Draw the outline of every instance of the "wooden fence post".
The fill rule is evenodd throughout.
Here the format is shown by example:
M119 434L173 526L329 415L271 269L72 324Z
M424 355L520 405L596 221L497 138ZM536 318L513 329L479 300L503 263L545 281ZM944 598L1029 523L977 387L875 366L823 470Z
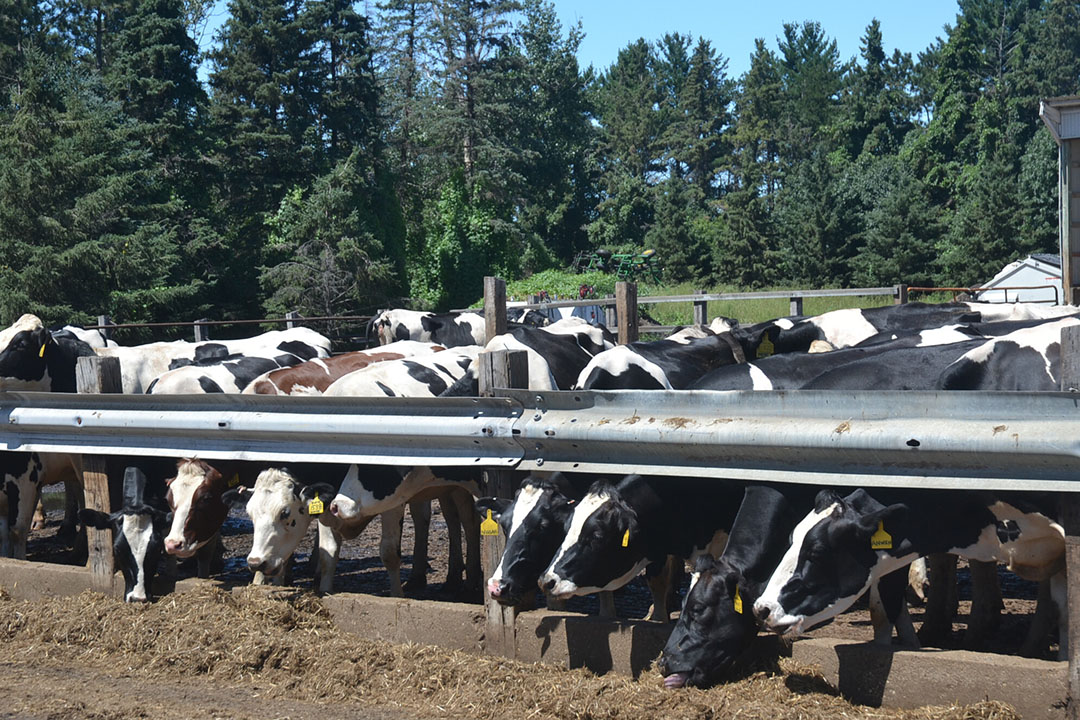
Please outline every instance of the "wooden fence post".
M1073 720L1080 718L1080 494L1065 492L1060 495L1060 521L1065 533L1068 630L1068 695L1067 716ZM1067 327L1061 331L1061 369L1060 386L1062 391L1075 392L1080 388L1080 327Z
M484 296L485 342L490 340L498 335L506 333L507 327L506 296L506 285L503 279L492 276L484 276Z
M99 331L106 341L112 339L113 332L110 326L114 325L110 316L106 315L98 315L97 323L100 327Z
M803 316L803 297L791 297L789 304L789 316Z
M200 318L194 322L194 330L195 342L202 342L210 340L208 326L201 324L210 320L209 318Z
M298 325L297 320L301 317L299 312L295 311L290 311L285 314L286 322L286 329L295 329Z
M500 527L494 535L483 534L481 555L487 623L484 646L487 652L512 658L516 656L515 608L501 605L489 595L486 579L493 575L499 564L506 542ZM509 351L501 350L480 354L479 359L479 395L483 397L495 396L495 388L528 388L528 354L522 350ZM516 490L513 473L509 470L489 469L484 471L484 489L488 496L512 499Z
M119 359L114 357L95 357L79 357L76 369L77 389L79 393L122 393L122 385ZM114 563L112 529L103 530L87 527L88 561L94 589L110 595L113 590ZM111 513L109 466L109 458L104 455L82 455L84 497L85 507Z
M639 336L639 323L637 301L637 286L635 282L619 281L616 285L616 309L618 320L618 344L623 345L637 341Z
M707 308L708 302L705 300L693 301L693 323L696 325L708 325L708 313ZM702 295L707 294L705 290L699 290L695 292Z
M894 304L904 304L908 303L908 284L895 284Z

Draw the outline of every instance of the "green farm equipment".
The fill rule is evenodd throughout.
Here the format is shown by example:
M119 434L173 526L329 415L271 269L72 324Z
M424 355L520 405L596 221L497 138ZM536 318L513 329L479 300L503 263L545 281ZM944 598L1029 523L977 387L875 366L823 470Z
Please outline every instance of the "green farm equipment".
M649 279L656 283L661 281L661 269L657 262L657 255L655 249L648 249L640 253L614 253L604 248L591 252L581 252L575 258L572 269L577 272L599 271L614 274L619 280L634 281L641 279Z

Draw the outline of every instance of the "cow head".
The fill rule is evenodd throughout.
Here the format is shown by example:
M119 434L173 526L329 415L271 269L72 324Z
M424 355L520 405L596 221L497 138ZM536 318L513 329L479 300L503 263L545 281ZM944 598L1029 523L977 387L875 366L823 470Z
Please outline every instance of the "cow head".
M567 532L552 562L540 579L541 588L557 598L563 598L619 588L639 573L647 563L639 537L639 525L636 512L620 497L616 488L606 481L599 481L576 506L568 524Z
M26 546L33 514L40 494L40 486L42 463L37 453L21 452L0 452L0 544L0 556L26 559Z
M372 325L378 336L380 346L402 340L419 339L421 330L420 321L420 316L430 314L411 311L391 310L386 310L379 313L372 321ZM410 318L413 314L416 318Z
M39 318L31 314L24 314L10 327L0 332L0 390L16 390L47 391L52 389L49 375L46 355L50 345L54 344L52 336L48 329L43 326Z
M557 477L542 479L529 476L523 483L512 500L493 498L480 498L475 505L482 518L486 518L488 509L499 523L507 540L499 565L487 582L488 591L500 604L513 605L519 604L526 592L534 592L541 574L554 557L566 532L566 526L573 511L574 501L565 494Z
M244 506L254 526L251 552L246 561L251 572L261 572L269 578L281 573L295 550L305 535L312 518L308 505L318 495L320 499L332 497L333 487L327 484L302 485L286 468L271 468L259 473L253 489L240 486L226 492L223 499L233 506Z
M703 554L697 558L694 574L678 620L663 651L658 667L665 678L665 687L677 688L689 685L700 687L715 683L718 677L750 644L757 632L757 625L752 612L753 595L748 594L740 571L724 559L716 560L711 555Z
M138 468L129 467L125 470L124 483L124 504L120 510L110 514L87 508L79 511L79 518L86 525L100 529L112 529L114 536L114 555L125 580L125 602L146 602L151 599L150 584L157 570L162 548L162 539L168 524L169 513L162 508L153 507L144 500L146 478Z
M328 509L333 522L348 524L363 521L401 504L410 498L400 496L398 492L402 485L403 479L400 471L393 467L380 465L364 466L362 475L359 466L354 464L349 466L345 477L337 494L328 496L333 498ZM422 484L426 480L431 481L435 478L428 467L410 469L409 479Z
M814 509L794 529L791 544L754 606L754 613L765 628L773 632L798 634L830 619L849 608L870 586L873 581L918 557L899 530L906 525L907 506L903 505L884 506L876 502L864 490L858 490L843 499L827 489L817 496Z
M166 481L168 487L167 500L173 513L171 527L165 540L166 553L183 558L191 557L219 531L228 513L228 508L221 498L229 484L235 484L231 478L227 479L215 468L198 459L184 459L177 462L177 476Z

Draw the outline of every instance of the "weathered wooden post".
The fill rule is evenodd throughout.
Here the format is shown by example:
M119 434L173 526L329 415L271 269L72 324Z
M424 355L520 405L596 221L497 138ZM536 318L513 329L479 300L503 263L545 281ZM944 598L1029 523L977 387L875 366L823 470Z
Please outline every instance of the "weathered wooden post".
M894 286L894 304L904 304L908 303L908 284L898 284Z
M108 315L98 315L97 323L99 326L99 331L106 340L112 339L113 332L110 326L114 325L110 316Z
M635 282L618 281L616 285L616 310L618 318L618 344L623 345L637 341L639 336L639 324L637 300L637 286Z
M484 299L485 341L489 341L496 336L505 333L507 329L506 294L506 285L503 279L487 275L484 279Z
M707 308L708 302L705 300L698 300L693 302L693 323L696 325L708 325L708 313ZM705 295L706 291L697 289L696 294Z
M1060 521L1065 533L1068 630L1068 697L1067 716L1072 720L1080 720L1080 494L1067 492L1060 495ZM1066 327L1061 332L1061 371L1060 386L1062 391L1073 392L1080 390L1080 327Z
M481 523L482 547L481 555L487 623L485 638L485 648L487 652L513 658L516 654L515 624L516 610L512 607L505 607L492 598L488 592L486 579L492 576L500 561L506 542L500 528L494 521L486 518ZM501 350L480 354L479 359L479 394L483 397L494 397L496 388L528 388L528 364L527 353L522 350L509 351ZM516 491L513 472L501 469L489 469L484 471L484 488L488 496L511 499Z
M801 297L791 297L789 303L789 316L803 316L803 298Z
M114 357L79 357L76 369L77 389L79 393L89 393L98 394L123 392L119 359ZM93 588L104 593L112 593L114 565L112 529L103 530L87 527L88 555L88 564L91 574ZM101 455L87 455L82 455L84 498L86 507L107 513L111 512L108 457Z
M203 342L209 340L209 331L207 326L202 323L209 322L209 318L200 318L194 322L194 332L195 342Z
M301 317L299 312L295 311L290 311L285 314L286 322L286 329L295 329L298 325L297 320Z

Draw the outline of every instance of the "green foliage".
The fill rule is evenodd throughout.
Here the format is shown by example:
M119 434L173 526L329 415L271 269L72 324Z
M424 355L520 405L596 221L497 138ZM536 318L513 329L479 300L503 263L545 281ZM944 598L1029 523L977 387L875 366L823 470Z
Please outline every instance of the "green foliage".
M612 275L600 272L575 273L559 270L545 270L524 278L507 283L507 297L525 301L542 292L547 292L550 298L577 299L582 284L593 288L597 296L602 297L614 294L616 278Z
M360 7L345 0L233 0L209 58L209 86L197 82L195 35L206 21L208 4L199 0L9 0L0 21L0 322L31 309L56 322L85 319L106 311L122 321L207 315L226 318L297 309L312 313L355 312L388 303L447 309L475 299L483 275L528 276L528 288L574 296L583 281L609 293L610 279L548 274L583 250L658 251L664 285L638 288L641 295L709 285L744 289L892 284L952 285L983 282L1007 261L1056 247L1057 151L1036 114L1041 97L1080 94L1080 6L1070 0L964 0L941 38L913 56L884 50L891 29L874 20L865 28L858 57L842 63L835 42L816 21L778 26L775 42L757 41L746 74L729 79L722 46L680 32L630 41L610 67L581 69L575 59L586 28L562 26L549 0L388 0ZM748 313L768 317L787 311L781 302Z
M277 213L267 220L270 234L267 256L277 261L262 270L261 282L269 294L263 306L269 314L282 314L294 309L308 315L350 314L358 308L373 309L383 304L394 279L392 264L386 260L379 237L380 228L374 226L369 200L374 194L359 169L360 153L358 149L350 158L319 179L307 190L295 188L285 196Z

